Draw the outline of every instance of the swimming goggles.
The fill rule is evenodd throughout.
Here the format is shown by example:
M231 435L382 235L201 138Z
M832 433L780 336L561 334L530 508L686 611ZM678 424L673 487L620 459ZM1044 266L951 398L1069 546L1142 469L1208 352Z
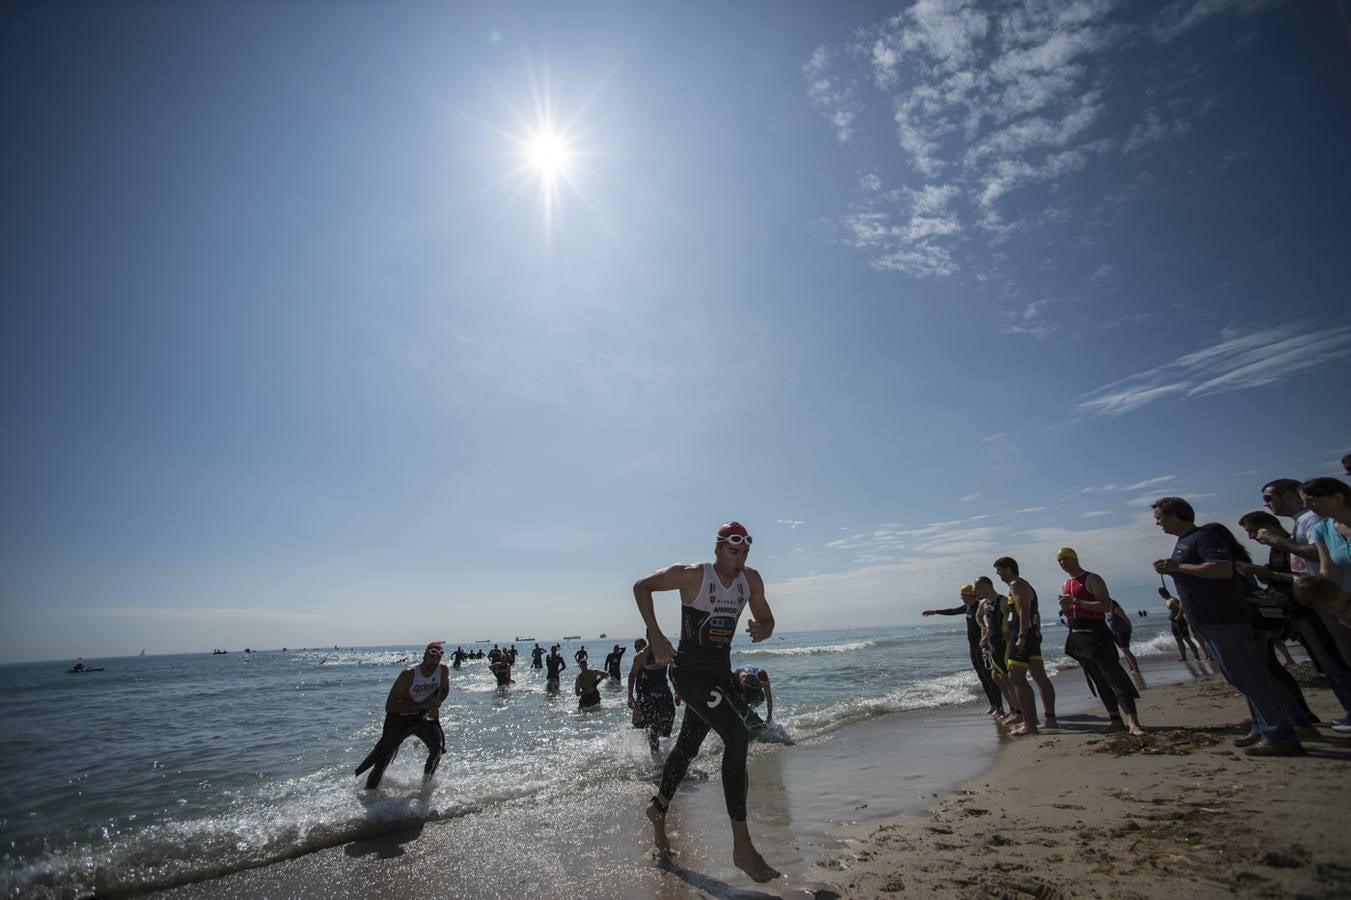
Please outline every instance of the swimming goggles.
M441 649L434 647L429 647L424 651L426 655L437 657L441 657L443 655L443 651Z
M715 541L719 543L728 543L733 546L739 546L742 544L751 545L752 539L749 535L733 534L725 536L719 535Z

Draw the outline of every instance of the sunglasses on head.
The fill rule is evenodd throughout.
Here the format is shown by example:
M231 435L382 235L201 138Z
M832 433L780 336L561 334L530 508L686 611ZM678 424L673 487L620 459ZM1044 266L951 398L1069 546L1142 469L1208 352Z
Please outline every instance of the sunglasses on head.
M739 546L743 544L750 545L752 542L750 535L732 534L725 536L718 536L716 540L720 543L727 543L733 546Z

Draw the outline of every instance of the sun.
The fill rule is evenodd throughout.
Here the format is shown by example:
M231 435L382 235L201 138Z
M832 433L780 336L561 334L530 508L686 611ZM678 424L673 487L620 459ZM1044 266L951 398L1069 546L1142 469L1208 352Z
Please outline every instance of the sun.
M548 130L543 130L532 135L526 145L526 154L530 166L542 179L550 180L566 174L572 156L568 142L565 138Z

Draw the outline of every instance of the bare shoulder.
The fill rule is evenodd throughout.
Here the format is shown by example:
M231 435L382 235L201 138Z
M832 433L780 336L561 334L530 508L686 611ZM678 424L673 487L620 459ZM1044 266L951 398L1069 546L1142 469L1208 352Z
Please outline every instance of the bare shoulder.
M764 587L764 583L761 575L756 569L749 567L744 567L743 570L749 584L753 591L763 591Z

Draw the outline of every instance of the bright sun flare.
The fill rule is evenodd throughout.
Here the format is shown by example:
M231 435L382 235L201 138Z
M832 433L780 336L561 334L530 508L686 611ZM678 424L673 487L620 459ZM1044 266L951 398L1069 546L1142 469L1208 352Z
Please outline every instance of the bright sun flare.
M530 164L542 177L552 178L563 173L567 167L569 159L569 151L565 141L553 133L545 131L533 135L527 147L527 153Z

